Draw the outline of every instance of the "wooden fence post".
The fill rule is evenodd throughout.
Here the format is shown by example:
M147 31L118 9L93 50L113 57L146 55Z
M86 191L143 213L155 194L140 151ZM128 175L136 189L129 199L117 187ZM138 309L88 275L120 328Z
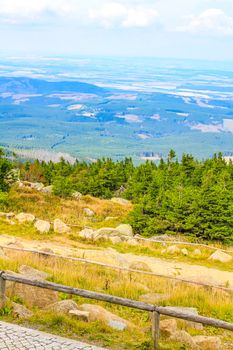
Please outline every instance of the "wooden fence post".
M152 313L152 330L153 346L153 350L159 350L159 335L160 331L159 328L160 318L160 314L158 312L154 311Z
M6 297L5 291L6 293L6 281L7 280L3 279L2 274L1 272L0 277L0 306L2 309L5 305Z

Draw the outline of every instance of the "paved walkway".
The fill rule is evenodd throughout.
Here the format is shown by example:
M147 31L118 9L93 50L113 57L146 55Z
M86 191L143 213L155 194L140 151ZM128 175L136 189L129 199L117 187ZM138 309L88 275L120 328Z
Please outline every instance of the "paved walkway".
M0 322L0 349L3 350L105 350L102 348L75 341L70 340L60 337L55 336L41 332L29 329L3 322Z

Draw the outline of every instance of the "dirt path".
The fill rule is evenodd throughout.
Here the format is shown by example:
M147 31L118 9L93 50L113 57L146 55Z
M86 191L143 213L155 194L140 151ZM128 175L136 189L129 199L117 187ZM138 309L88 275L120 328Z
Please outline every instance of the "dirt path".
M22 247L29 249L38 250L51 249L54 253L82 258L121 267L130 267L133 263L134 265L139 262L143 262L150 268L152 272L169 276L174 276L188 280L221 286L233 287L233 272L224 271L213 268L209 268L204 266L187 264L187 263L167 261L166 259L162 259L151 257L135 255L130 253L126 254L120 254L115 250L110 248L108 249L79 249L50 242L31 241L5 235L0 235L0 245L8 246Z

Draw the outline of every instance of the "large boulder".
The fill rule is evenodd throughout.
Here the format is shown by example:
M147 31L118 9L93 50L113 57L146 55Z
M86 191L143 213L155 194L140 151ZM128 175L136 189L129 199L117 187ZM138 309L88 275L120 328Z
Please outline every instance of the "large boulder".
M31 222L31 223L35 221L35 216L31 214L23 213L21 213L17 215L16 214L15 219L17 219L19 223Z
M67 233L71 231L69 230L71 230L69 226L64 223L64 222L59 219L55 219L54 222L54 232L59 233Z
M45 307L58 301L58 294L57 292L24 284L15 282L7 282L6 287L6 295L11 298L15 296L19 297L24 300L27 305L32 306ZM13 272L8 272L13 275L21 277L25 277L31 280L36 280L43 281L48 278L48 274L42 271L36 270L28 266L21 266L19 270L20 274L17 274Z
M78 306L77 305L73 300L69 299L70 300L63 300L52 304L46 307L46 310L49 310L57 313L66 314L70 314L68 313L72 310L78 310Z
M209 258L208 260L218 261L223 263L227 263L233 260L233 257L230 255L221 251L222 250L218 250L212 254Z
M37 220L34 225L37 230L41 233L48 233L50 230L50 223L47 221L41 220Z
M79 310L84 311L89 313L89 321L101 321L103 322L112 328L117 330L121 330L121 331L129 328L133 326L129 321L125 320L114 314L108 311L102 307L97 305L89 304L84 304L80 306L79 305Z
M132 225L126 224L123 224L119 225L116 229L117 231L121 233L122 236L131 237L133 237L133 230L131 226Z
M200 349L205 350L221 350L222 348L221 341L219 337L215 336L197 336L193 337L193 339L194 341Z

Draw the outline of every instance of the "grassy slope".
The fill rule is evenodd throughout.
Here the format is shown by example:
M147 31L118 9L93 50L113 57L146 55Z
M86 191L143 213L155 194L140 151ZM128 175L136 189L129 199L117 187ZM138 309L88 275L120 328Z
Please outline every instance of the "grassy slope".
M51 276L50 280L76 287L93 290L138 300L141 295L147 293L163 293L169 295L167 299L159 304L166 305L196 307L202 315L219 318L233 323L233 296L225 292L208 290L204 288L189 286L154 277L142 276L135 273L122 273L99 267L86 265L62 260L46 259L27 253L11 253L8 260L0 260L0 269L8 269L16 271L20 265L25 264L49 272ZM45 236L38 234L31 225L9 225L1 219L0 224L0 232L27 238L56 241L69 245L74 245L79 247L96 248L92 243L78 241L76 232L85 225L97 227L118 224L126 217L130 207L122 207L107 201L86 197L81 202L63 200L53 196L45 195L31 191L13 191L11 193L11 207L7 210L21 211L33 213L39 218L52 220L58 217L69 223L78 225L70 235L58 236L53 233ZM150 331L150 322L148 314L126 308L100 303L110 310L129 320L138 327L133 331L116 332L101 323L86 323L74 320L64 316L52 314L42 310L35 310L35 315L26 324L48 331L95 343L115 349L139 349L143 350L150 349L151 336ZM131 247L125 244L113 246L120 251L155 256L161 256L161 247L155 244L151 245L146 244L138 247ZM202 257L196 258L191 254L187 257L180 256L176 259L193 263L199 263L215 265L215 263L206 262L206 257L209 252L204 250ZM83 217L83 207L89 207L96 212L97 222L89 221ZM174 343L162 338L161 349L183 349L180 344ZM221 334L228 340L233 341L229 333L214 329L206 328L204 334ZM111 222L104 222L105 216L116 216L117 218ZM6 309L3 318L16 322L11 316ZM112 246L108 243L98 243L99 248ZM80 298L74 298L78 303L91 302ZM195 330L189 329L190 334L197 334ZM165 255L166 258L175 259L171 256ZM188 328L183 323L181 327ZM59 297L66 298L65 294Z

